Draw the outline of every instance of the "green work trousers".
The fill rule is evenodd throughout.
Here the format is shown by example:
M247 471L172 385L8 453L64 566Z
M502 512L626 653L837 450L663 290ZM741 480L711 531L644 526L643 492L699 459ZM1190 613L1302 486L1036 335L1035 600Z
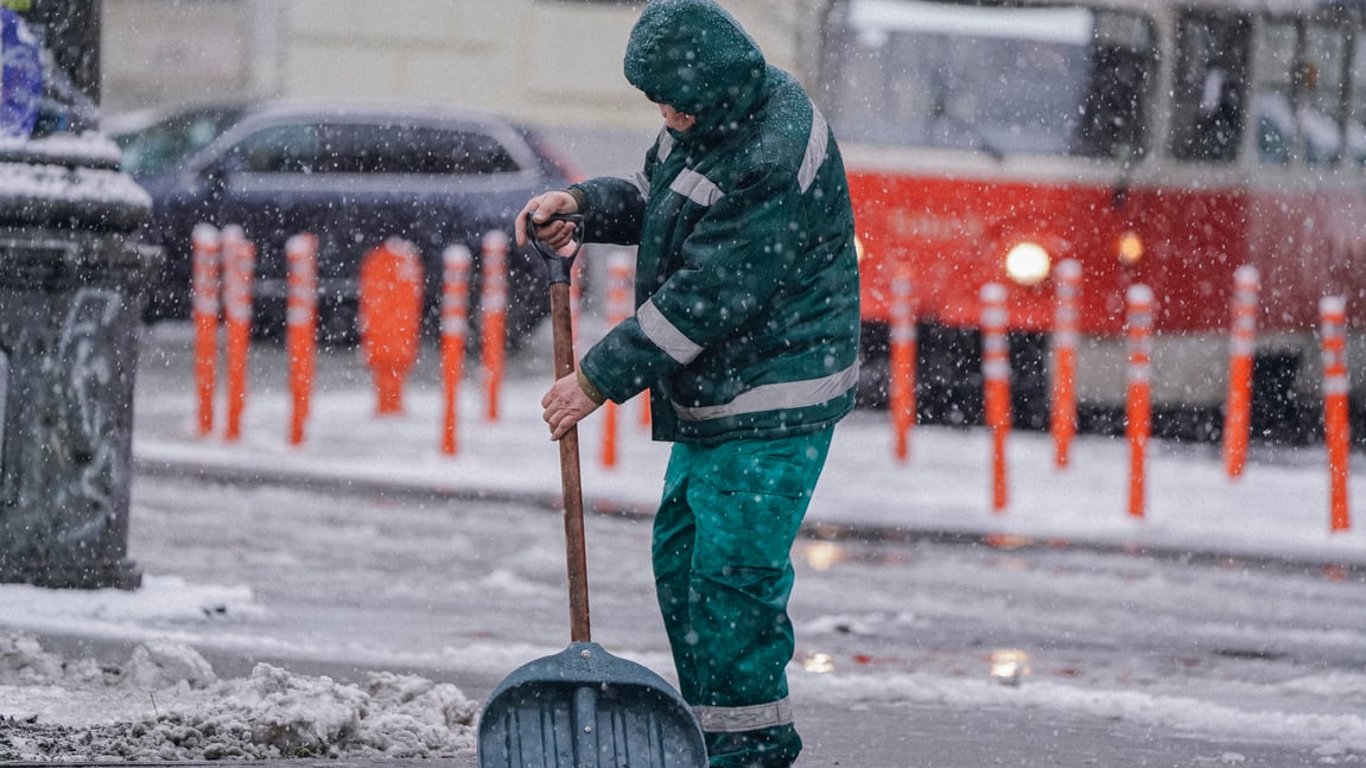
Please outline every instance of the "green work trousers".
M657 592L683 695L695 709L704 731L712 768L786 768L799 754L802 743L793 724L785 669L794 652L794 634L786 609L794 578L790 551L827 456L834 426L813 433L772 439L745 439L704 446L680 443L673 446L653 535L653 562Z

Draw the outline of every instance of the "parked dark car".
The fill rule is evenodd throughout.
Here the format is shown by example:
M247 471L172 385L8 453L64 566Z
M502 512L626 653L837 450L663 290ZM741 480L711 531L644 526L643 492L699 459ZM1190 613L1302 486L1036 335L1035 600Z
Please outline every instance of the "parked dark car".
M319 237L320 322L325 340L353 339L359 263L365 253L392 235L411 241L421 252L425 268L426 316L432 329L439 312L442 251L453 243L467 244L475 255L470 302L477 307L480 241L492 229L511 234L512 217L531 194L567 184L573 174L545 142L528 129L485 114L417 106L341 106L262 100L245 104L191 106L132 127L109 129L124 152L125 169L152 195L154 208L153 238L165 246L166 261L157 284L151 287L148 319L188 317L190 302L190 235L196 223L239 224L259 250L255 295L258 332L283 328L285 287L284 242L295 233L307 231ZM515 346L546 313L544 268L536 257L514 249L509 259L509 340Z

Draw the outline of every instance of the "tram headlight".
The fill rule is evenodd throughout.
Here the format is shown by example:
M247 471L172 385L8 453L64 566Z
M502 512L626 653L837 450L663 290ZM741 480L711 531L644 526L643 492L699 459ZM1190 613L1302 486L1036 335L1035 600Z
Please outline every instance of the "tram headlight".
M1047 250L1037 243L1029 241L1023 241L1010 248L1005 258L1005 270L1008 277L1019 285L1032 286L1038 284L1046 278L1050 270L1051 260Z
M1117 255L1120 262L1128 267L1138 263L1144 255L1144 245L1140 236L1132 230L1128 230L1120 237L1117 243Z
M864 259L866 254L864 245L862 239L857 235L854 236L854 244L856 252L856 262L861 263Z

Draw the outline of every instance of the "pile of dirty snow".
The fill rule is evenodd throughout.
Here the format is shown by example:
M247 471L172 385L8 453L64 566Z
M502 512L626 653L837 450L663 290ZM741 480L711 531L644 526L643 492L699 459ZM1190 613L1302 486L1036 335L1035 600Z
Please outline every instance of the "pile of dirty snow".
M101 666L88 659L71 661L44 650L34 637L0 635L0 760L157 760L174 761L224 759L426 757L449 757L473 755L476 706L457 687L413 675L371 673L363 686L338 683L327 677L303 676L266 664L258 664L247 679L218 680L207 660L187 645L157 640L138 645L125 665Z

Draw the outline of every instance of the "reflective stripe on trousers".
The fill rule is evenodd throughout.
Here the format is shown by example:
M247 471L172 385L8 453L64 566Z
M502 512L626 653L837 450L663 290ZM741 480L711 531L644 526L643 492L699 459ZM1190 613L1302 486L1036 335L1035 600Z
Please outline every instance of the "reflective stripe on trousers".
M736 733L792 724L794 722L790 700L786 698L774 702L736 707L698 706L693 708L703 731L713 733Z

